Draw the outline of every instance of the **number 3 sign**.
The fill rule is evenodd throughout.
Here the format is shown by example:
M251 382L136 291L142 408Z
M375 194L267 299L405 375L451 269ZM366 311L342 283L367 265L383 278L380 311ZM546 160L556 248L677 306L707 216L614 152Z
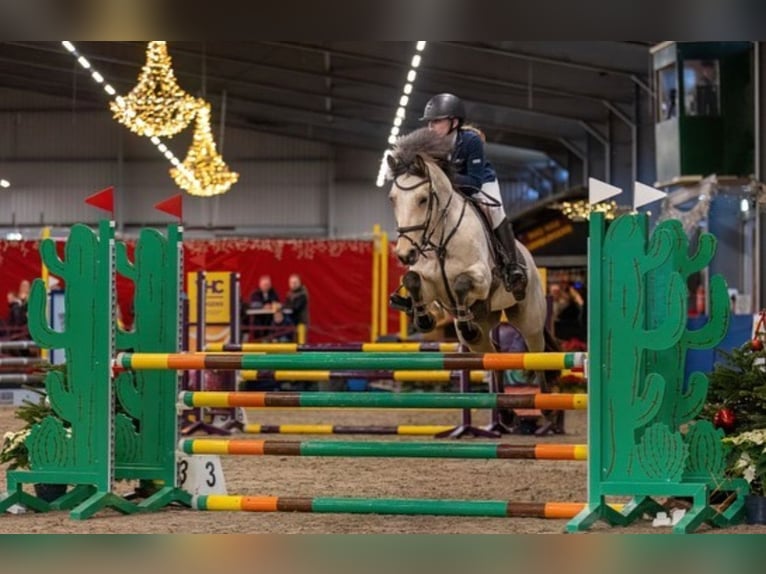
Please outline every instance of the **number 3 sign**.
M177 470L179 486L193 495L227 494L225 479L219 456L213 455L200 455L188 456L184 454L177 454Z

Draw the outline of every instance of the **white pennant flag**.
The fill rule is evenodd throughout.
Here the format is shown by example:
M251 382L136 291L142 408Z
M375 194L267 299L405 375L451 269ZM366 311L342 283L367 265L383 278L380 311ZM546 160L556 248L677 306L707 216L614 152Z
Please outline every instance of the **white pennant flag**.
M636 181L634 184L634 200L633 204L634 210L646 205L667 197L667 193L648 185Z
M622 193L623 190L618 187L614 186L593 178L589 178L589 204L594 205L612 197L614 197Z

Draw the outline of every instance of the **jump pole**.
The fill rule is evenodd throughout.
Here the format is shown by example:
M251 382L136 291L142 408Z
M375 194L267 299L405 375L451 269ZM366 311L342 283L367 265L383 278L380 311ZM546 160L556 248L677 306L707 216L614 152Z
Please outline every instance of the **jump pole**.
M455 428L451 425L343 425L321 424L293 424L271 425L252 423L245 423L243 427L243 432L249 434L288 434L293 435L297 434L326 435L379 435L414 436L434 436L444 432L448 432Z
M317 352L312 354L282 355L206 353L118 353L115 362L115 368L130 370L200 370L209 369L230 370L291 369L295 370L350 369L464 370L501 370L512 369L535 370L559 370L582 366L585 358L584 353L425 353L421 354L403 353L329 353Z
M317 392L307 393L285 392L180 392L179 401L187 407L205 406L212 407L309 407L332 408L375 408L454 409L470 408L489 409L493 408L506 409L516 409L529 408L559 410L581 410L587 407L587 394L567 394L543 393L520 395L477 393L440 393L431 395L422 393L404 394L370 393Z
M352 441L309 441L216 439L182 439L179 443L179 450L187 454L277 456L348 457L436 458L478 459L577 460L587 460L587 446L579 444L542 444L516 445L501 443L476 443L412 442Z
M578 502L530 502L422 499L376 498L296 497L210 495L192 497L192 508L199 510L223 511L324 513L379 514L410 515L455 516L514 518L567 519L574 517L585 508L586 504ZM612 507L619 512L623 505L613 505Z
M275 354L309 352L313 351L332 352L398 352L402 353L419 352L439 352L444 353L455 352L459 351L459 343L433 342L364 342L360 343L317 343L311 344L289 343L276 343L208 344L204 350L208 352L234 352L257 353L271 353Z

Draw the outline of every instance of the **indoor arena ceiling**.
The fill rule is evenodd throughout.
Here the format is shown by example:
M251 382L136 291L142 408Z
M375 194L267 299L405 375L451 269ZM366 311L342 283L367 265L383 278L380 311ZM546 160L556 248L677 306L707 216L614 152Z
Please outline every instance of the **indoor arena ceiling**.
M607 118L615 109L631 117L635 99L650 88L650 42L439 42L428 42L411 97L403 132L413 129L427 99L437 92L452 91L466 100L470 118L486 131L495 161L509 165L532 162L538 156L529 149L552 156L581 148L586 134L605 134ZM214 119L217 123L224 92L226 100L226 125L326 142L335 145L380 151L384 150L414 50L414 42L330 42L262 41L258 42L169 42L169 50L180 85L192 94L203 95L214 105ZM5 87L59 97L47 106L70 110L101 109L106 107L105 93L86 74L59 42L7 42L0 44L0 77ZM77 50L91 61L120 94L132 89L145 58L146 42L77 42Z

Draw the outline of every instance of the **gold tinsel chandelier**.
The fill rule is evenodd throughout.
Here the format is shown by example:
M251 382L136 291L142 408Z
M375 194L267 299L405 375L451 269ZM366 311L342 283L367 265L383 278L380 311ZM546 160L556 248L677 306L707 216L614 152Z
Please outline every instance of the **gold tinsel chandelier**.
M146 53L147 59L138 78L138 83L127 96L118 96L109 104L115 119L139 135L148 137L157 136L171 137L181 131L193 120L198 104L198 100L181 89L177 84L165 41L150 41Z
M170 174L178 186L192 195L201 196L211 196L225 193L239 178L239 174L230 170L217 150L212 136L210 119L211 113L210 104L199 100L195 130L192 143L182 164L170 170Z

